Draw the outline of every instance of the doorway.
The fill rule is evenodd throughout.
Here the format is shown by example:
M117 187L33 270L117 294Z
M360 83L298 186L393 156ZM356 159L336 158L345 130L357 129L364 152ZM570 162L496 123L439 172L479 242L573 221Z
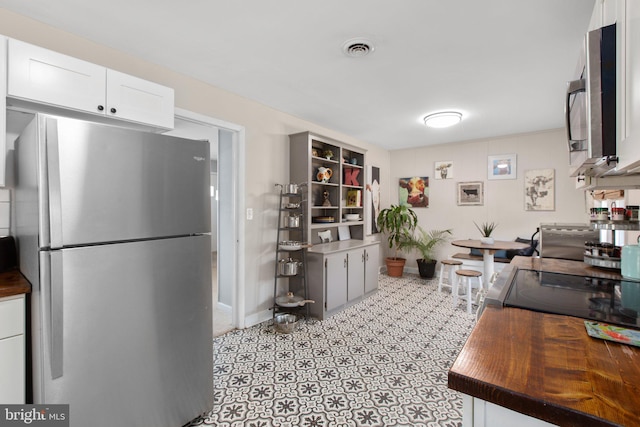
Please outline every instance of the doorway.
M244 200L238 196L237 188L242 188L244 178L244 128L240 126L188 111L176 108L176 122L175 129L167 134L193 139L205 139L210 141L212 181L211 201L212 209L212 282L214 315L213 319L214 337L229 330L237 328L244 328L244 224L238 217L239 213L244 211Z

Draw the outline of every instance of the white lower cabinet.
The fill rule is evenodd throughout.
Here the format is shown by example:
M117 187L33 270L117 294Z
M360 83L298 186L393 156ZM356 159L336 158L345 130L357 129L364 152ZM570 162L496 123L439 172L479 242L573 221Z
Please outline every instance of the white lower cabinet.
M315 246L313 251L308 251L307 258L309 297L316 302L310 305L310 311L312 316L320 319L324 319L352 304L361 300L369 294L378 288L378 258L379 250L377 241L372 243L352 240Z
M515 426L520 427L551 427L555 425L544 421L474 397L463 394L463 427L511 427Z
M0 298L0 403L7 404L25 404L25 296L23 295Z
M37 46L13 39L8 40L8 63L7 94L10 98L34 102L99 116L109 117L143 124L164 129L172 129L174 125L174 90L164 86Z

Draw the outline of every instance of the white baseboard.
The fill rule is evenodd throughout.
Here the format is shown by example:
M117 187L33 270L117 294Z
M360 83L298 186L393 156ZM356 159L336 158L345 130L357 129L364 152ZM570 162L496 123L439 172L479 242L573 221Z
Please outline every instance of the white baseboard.
M272 319L273 315L272 311L267 309L255 314L245 317L245 327L248 328L264 322Z

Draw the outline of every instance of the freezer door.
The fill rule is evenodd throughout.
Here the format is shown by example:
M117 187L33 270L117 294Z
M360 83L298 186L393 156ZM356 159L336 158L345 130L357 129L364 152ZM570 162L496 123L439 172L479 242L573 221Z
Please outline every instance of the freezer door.
M46 144L46 168L48 192L48 208L43 206L42 216L50 216L50 242L43 241L41 246L57 248L75 245L194 234L210 232L210 176L209 143L143 132L69 119L41 116Z
M35 295L39 312L34 325L34 403L63 403L70 404L71 426L93 426L164 427L181 426L213 407L212 300L210 236L198 236L102 245L42 252L43 261L40 292Z

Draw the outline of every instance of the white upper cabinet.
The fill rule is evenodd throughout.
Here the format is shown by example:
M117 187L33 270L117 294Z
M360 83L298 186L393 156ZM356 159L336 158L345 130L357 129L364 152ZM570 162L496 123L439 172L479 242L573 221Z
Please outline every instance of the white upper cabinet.
M107 116L123 117L136 122L155 124L163 128L174 129L174 90L130 75L107 69L106 80L106 98L107 102L106 111Z
M7 96L25 99L87 112L93 112L103 114L100 109L104 110L105 99L106 69L97 65L16 40L9 39L8 84Z
M77 111L145 124L166 129L172 129L174 124L174 93L173 89L46 49L16 40L10 39L8 45L8 82L7 95L13 98L36 102Z
M7 148L6 141L6 98L7 64L6 60L7 40L4 36L0 36L0 187L4 187L6 184L5 173L6 175L6 152Z
M618 0L620 21L624 30L621 34L621 58L622 66L619 79L620 85L618 92L620 97L618 105L622 105L620 125L618 131L620 135L617 150L620 160L617 170L638 172L640 167L640 3L636 0Z

